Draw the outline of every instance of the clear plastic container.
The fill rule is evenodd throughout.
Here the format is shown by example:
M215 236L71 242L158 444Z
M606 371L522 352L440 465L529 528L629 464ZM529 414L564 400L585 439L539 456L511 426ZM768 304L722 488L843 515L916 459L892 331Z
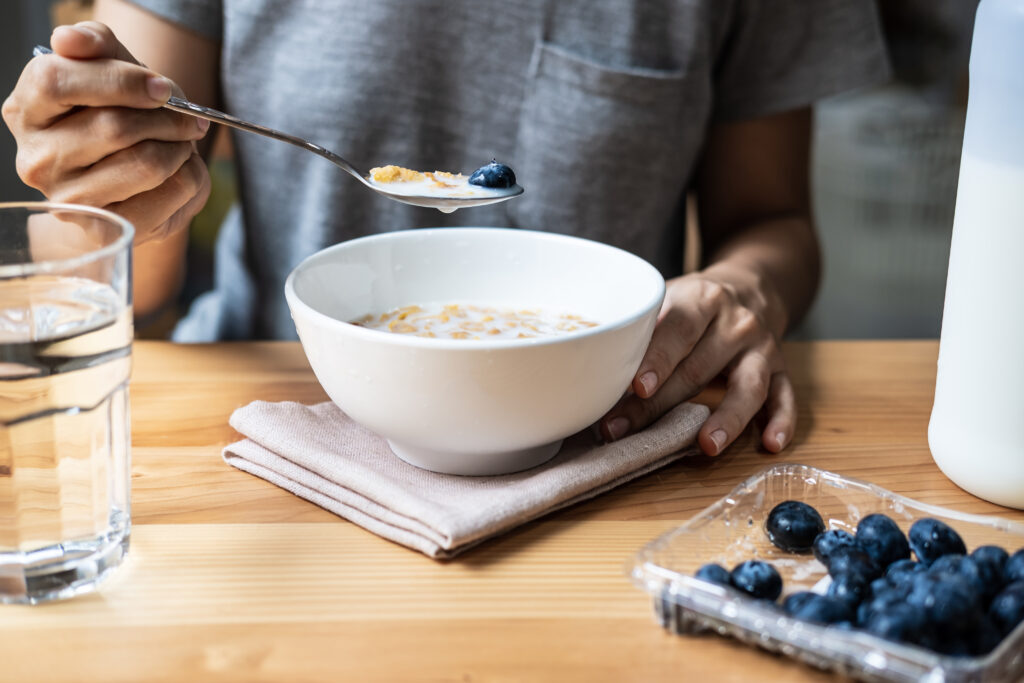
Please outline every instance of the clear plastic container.
M783 595L816 587L819 593L828 580L825 568L811 555L798 555L779 550L768 540L762 525L775 504L795 498L816 507L829 527L853 531L861 518L876 511L891 516L905 532L916 519L930 517L945 521L961 534L969 550L984 544L1001 545L1011 553L1024 546L1024 524L998 518L973 515L918 502L867 483L804 465L781 463L750 478L688 522L645 545L631 560L627 569L634 583L651 595L656 620L669 631L685 636L710 631L798 659L813 666L865 681L1024 681L1024 624L1019 626L985 657L949 657L918 647L889 642L861 631L850 631L803 622L787 616L774 604L748 598L735 591L693 578L694 572L705 563L716 562L728 568L750 558L771 562L784 577Z

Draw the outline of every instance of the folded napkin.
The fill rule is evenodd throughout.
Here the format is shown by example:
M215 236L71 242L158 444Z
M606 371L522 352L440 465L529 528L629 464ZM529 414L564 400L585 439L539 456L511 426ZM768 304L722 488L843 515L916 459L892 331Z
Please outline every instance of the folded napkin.
M438 474L409 465L394 455L383 438L360 426L331 402L308 406L292 402L275 403L256 401L233 412L229 424L247 438L226 447L222 453L227 464L265 479L379 535L435 558L449 558L480 542L550 512L590 498L692 452L697 432L710 412L704 405L681 404L647 429L610 444L598 443L589 429L566 439L560 452L547 463L519 473L481 477Z

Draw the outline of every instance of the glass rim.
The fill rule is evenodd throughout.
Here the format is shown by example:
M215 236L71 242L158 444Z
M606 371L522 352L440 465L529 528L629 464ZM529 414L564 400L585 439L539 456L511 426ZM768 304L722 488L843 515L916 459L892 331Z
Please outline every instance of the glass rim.
M73 269L115 254L126 246L130 246L134 237L135 229L131 222L108 210L78 204L42 201L27 201L25 202L0 202L0 212L9 209L25 209L31 212L42 213L50 213L57 211L83 213L107 220L121 227L122 233L116 240L99 248L71 258L48 260L26 263L0 265L0 279L50 273Z

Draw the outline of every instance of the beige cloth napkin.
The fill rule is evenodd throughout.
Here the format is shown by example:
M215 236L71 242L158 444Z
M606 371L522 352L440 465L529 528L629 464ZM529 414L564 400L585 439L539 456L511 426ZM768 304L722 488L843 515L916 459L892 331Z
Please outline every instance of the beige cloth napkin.
M435 558L449 558L480 542L550 512L597 495L690 453L699 429L709 414L706 406L683 403L644 431L609 444L598 443L589 429L567 438L560 452L549 462L526 471L507 475L476 477L437 474L409 465L393 454L384 439L359 425L331 402L308 406L292 402L275 403L256 401L233 412L229 424L247 438L224 448L223 459L235 467L265 479L379 535Z

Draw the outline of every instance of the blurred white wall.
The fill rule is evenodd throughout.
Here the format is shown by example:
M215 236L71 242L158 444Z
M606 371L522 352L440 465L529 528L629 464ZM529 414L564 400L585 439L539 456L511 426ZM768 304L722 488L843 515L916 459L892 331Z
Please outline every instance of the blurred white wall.
M931 338L939 335L965 111L959 107L934 106L912 88L894 86L824 102L816 108L813 169L813 204L824 256L823 282L814 306L795 335L802 338Z
M812 168L814 209L824 255L823 283L813 309L792 336L798 338L935 338L939 335L964 123L967 66L976 0L884 0L880 1L895 77L893 83L825 101L816 108Z

